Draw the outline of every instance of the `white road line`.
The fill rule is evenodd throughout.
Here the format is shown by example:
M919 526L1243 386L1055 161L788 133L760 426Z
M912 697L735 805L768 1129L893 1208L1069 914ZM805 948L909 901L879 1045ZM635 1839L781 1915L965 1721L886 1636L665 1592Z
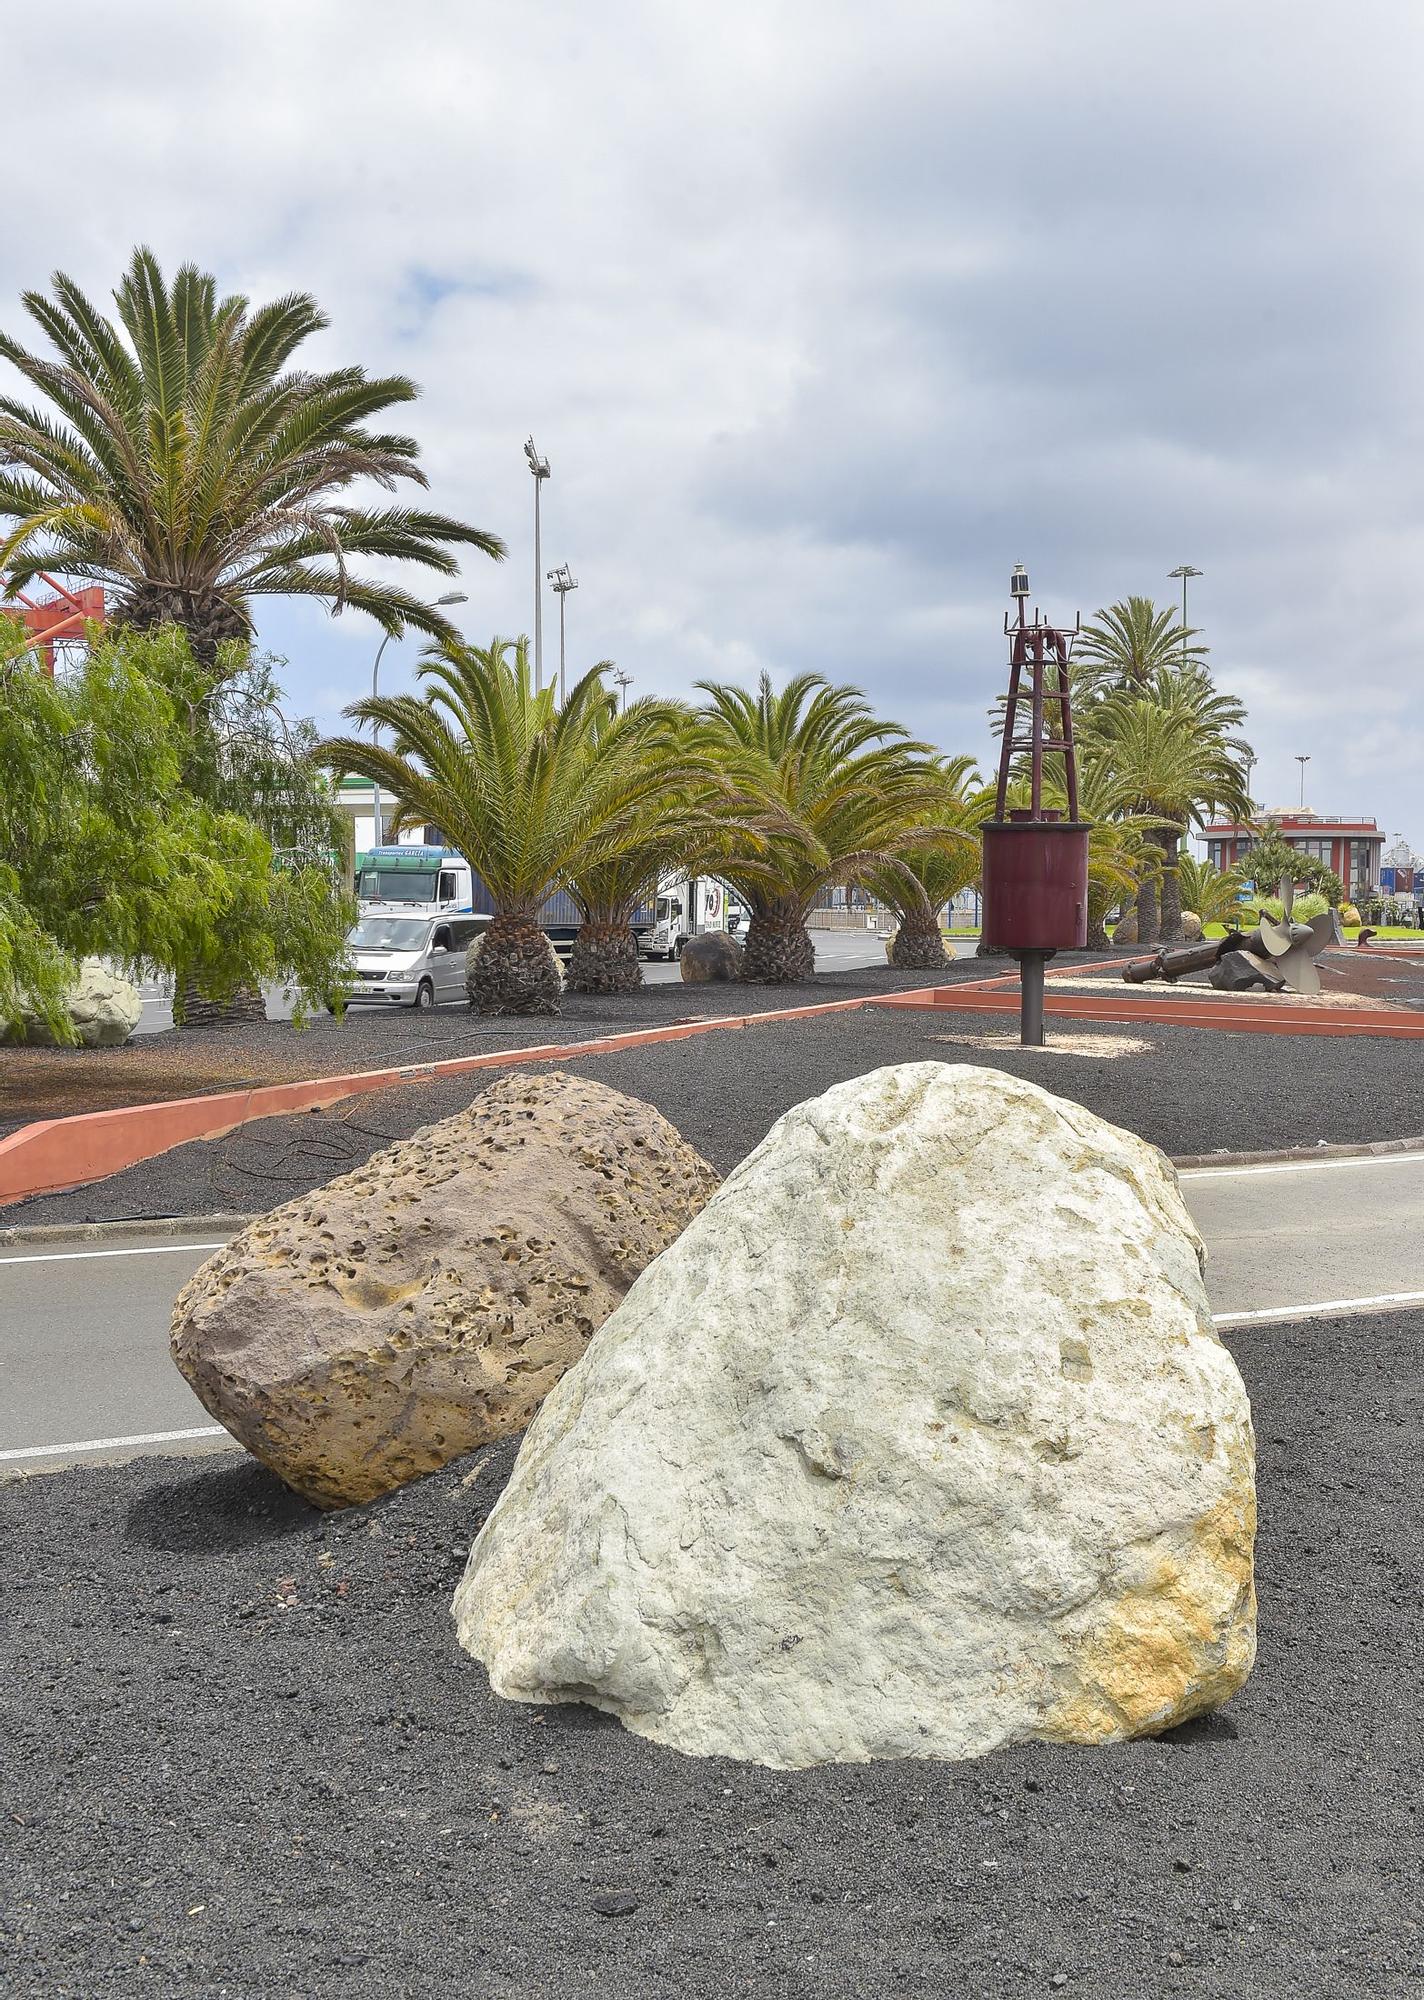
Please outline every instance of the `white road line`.
M1386 1306L1424 1303L1424 1291L1412 1291L1303 1304L1293 1304L1268 1308L1212 1315L1216 1326L1226 1326L1273 1320L1304 1318L1349 1312L1355 1312Z
M1204 1178L1283 1174L1311 1171L1358 1168L1363 1166L1396 1165L1424 1162L1424 1152L1398 1152L1322 1159L1216 1167L1179 1169L1179 1179L1186 1180Z
M113 1437L66 1444L58 1444L18 1449L0 1450L0 1461L13 1461L186 1440L205 1437L227 1435L222 1425L214 1425L123 1437Z
M55 1261L72 1261L116 1257L132 1257L198 1251L210 1251L226 1247L225 1240L221 1242L203 1243L189 1242L120 1249L107 1249L79 1252L45 1253L0 1257L0 1265L8 1265Z

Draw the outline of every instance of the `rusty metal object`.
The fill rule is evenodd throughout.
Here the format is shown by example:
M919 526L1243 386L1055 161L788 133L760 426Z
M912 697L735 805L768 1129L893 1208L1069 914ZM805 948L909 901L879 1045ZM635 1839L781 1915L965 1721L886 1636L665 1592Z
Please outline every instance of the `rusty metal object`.
M1291 921L1289 884L1282 884L1285 914L1280 922L1260 915L1252 932L1231 931L1220 939L1156 953L1152 958L1130 961L1121 974L1128 983L1145 983L1159 978L1171 983L1188 974L1207 970L1208 982L1218 990L1245 990L1254 986L1309 995L1322 990L1316 960L1327 947L1343 942L1337 915L1332 909L1305 923Z
M1044 623L1035 608L1032 623L1027 618L1028 576L1020 564L1010 581L1018 622L1004 626L1011 641L1010 671L994 818L983 826L983 949L1009 952L1019 960L1021 987L1021 1041L1027 1046L1043 1045L1043 967L1056 950L1087 945L1087 870L1089 823L1080 821L1069 668L1073 632ZM1044 758L1053 754L1062 756L1067 815L1043 803ZM1008 809L1008 791L1015 758L1028 755L1030 807ZM1054 712L1052 724L1046 722L1045 709Z

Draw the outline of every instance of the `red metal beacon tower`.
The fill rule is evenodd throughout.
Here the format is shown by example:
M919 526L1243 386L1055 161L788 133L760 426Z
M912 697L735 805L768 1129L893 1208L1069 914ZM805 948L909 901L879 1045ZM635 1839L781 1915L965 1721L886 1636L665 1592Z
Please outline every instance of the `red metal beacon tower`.
M983 825L983 948L1016 956L1020 967L1022 1045L1043 1046L1044 966L1057 950L1085 947L1087 937L1087 880L1089 823L1079 819L1068 655L1079 623L1071 631L1043 623L1035 606L1032 622L1027 619L1029 580L1025 567L1016 564L1010 586L1016 609L1016 624L1005 616L1005 630L1011 641L1010 670L994 818ZM1043 804L1045 756L1062 755L1067 812ZM1029 759L1030 806L1008 809L1009 786L1017 757ZM1022 711L1027 707L1027 734Z

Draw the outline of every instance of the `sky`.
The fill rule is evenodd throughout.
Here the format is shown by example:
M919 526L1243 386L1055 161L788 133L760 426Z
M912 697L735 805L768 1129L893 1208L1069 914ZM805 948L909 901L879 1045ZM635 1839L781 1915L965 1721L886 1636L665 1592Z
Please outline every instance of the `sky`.
M986 711L1004 683L1008 572L1023 560L1044 611L1066 621L1135 592L1169 601L1178 563L1201 569L1189 604L1220 686L1247 702L1259 802L1294 804L1307 753L1306 802L1424 844L1424 697L1414 590L1424 554L1424 437L1421 431L1424 12L1392 0L1340 7L1143 0L876 0L600 1L403 0L245 0L241 7L75 0L61 19L29 8L6 25L8 152L28 169L0 237L0 328L28 337L19 295L59 267L104 298L139 240L255 299L309 289L332 321L306 358L413 375L423 394L397 421L420 437L432 505L502 536L508 560L467 559L457 620L474 641L533 628L532 486L521 445L531 432L553 468L544 492L544 568L568 561L580 585L567 602L570 670L612 658L644 693L809 669L864 687L877 708L945 749L990 756ZM379 633L363 617L266 600L258 636L283 657L290 706L329 727L368 684ZM406 685L420 650L415 636L386 648L382 687ZM545 665L557 661L557 605L545 607Z

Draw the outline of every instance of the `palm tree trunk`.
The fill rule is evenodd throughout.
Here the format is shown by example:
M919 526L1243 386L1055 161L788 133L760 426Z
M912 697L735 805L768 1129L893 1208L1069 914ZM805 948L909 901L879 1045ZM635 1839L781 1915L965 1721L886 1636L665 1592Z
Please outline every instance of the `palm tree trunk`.
M219 1001L202 997L192 977L180 977L175 983L174 1017L177 1025L185 1029L236 1026L266 1022L265 1000L259 988L246 983L239 985L228 999Z
M562 977L548 937L530 915L498 912L467 960L466 988L470 1003L481 1014L558 1015Z
M1160 895L1160 926L1157 943L1168 946L1186 942L1182 924L1181 890L1177 867L1180 837L1176 831L1164 831L1158 833L1164 856Z
M1136 901L1138 921L1137 944L1141 946L1158 943L1160 924L1157 896L1158 864L1154 857L1149 856L1142 863L1139 874L1139 883Z
M788 898L762 910L754 910L748 930L743 963L743 977L747 982L772 984L808 981L814 974L814 946L806 927L802 907Z
M566 983L570 990L593 994L625 993L639 989L643 983L636 936L627 921L602 921L587 919L581 925L574 940Z
M938 919L938 912L930 910L901 911L899 925L891 946L890 964L897 969L920 971L936 971L945 968L950 962L945 950Z

